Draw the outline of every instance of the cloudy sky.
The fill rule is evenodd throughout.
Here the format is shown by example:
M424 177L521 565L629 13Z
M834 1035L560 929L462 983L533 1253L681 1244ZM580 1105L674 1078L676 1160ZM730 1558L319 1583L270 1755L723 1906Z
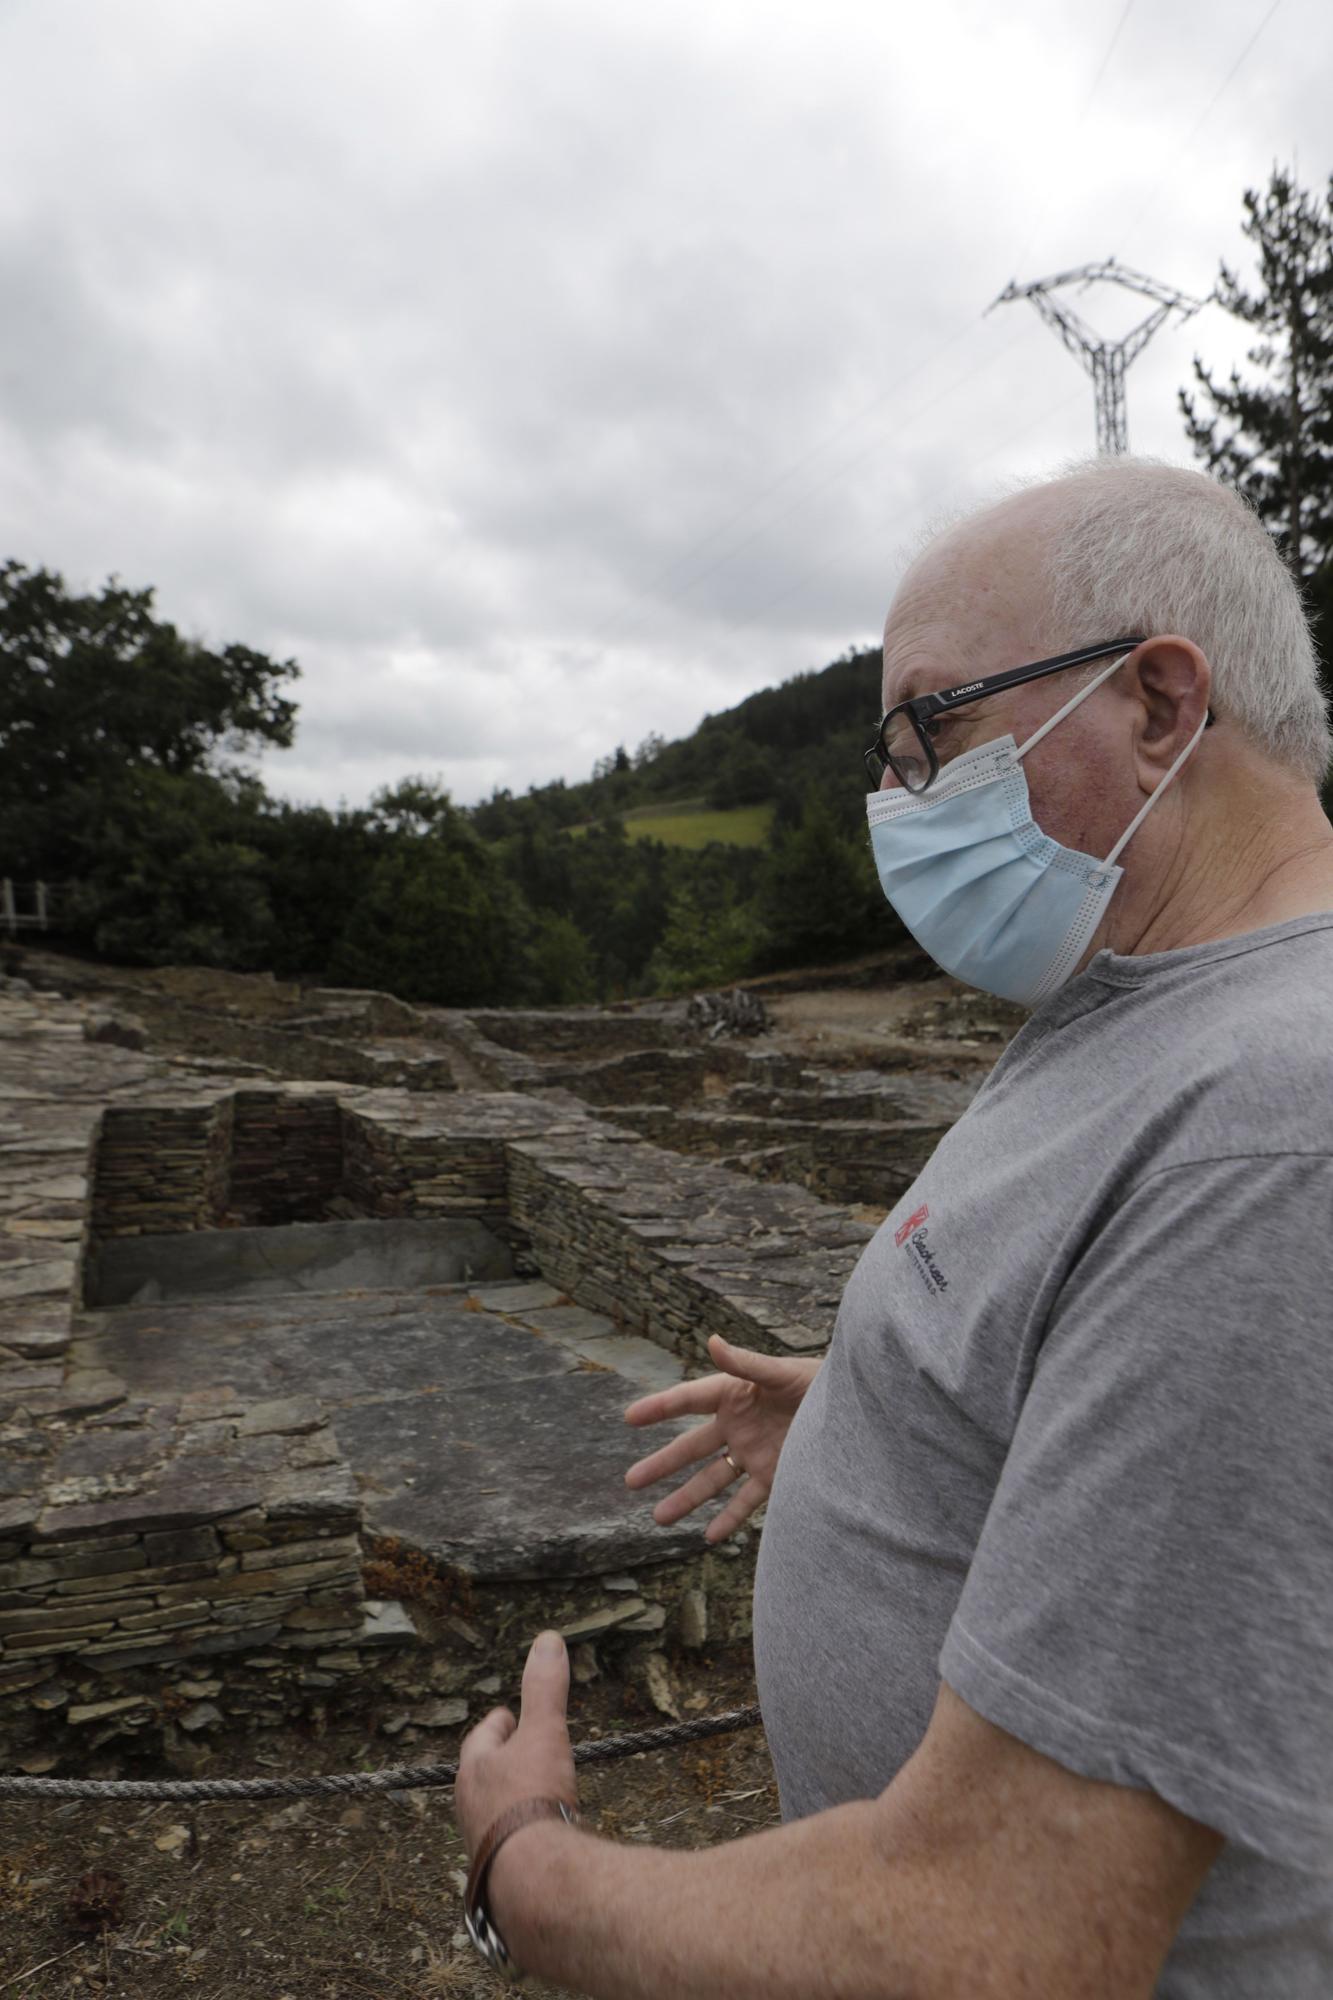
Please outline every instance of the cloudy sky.
M1333 8L1318 0L690 0L0 0L0 553L61 569L71 583L154 583L161 613L207 641L239 640L302 663L297 747L265 765L270 788L291 798L357 803L410 771L441 775L461 802L561 776L576 780L617 743L686 732L703 716L877 634L905 545L933 514L1093 446L1092 387L1025 302L983 312L1004 286L1109 256L1202 295L1222 258L1244 261L1240 194L1283 161L1315 188L1328 182ZM1187 461L1174 395L1196 351L1225 369L1245 343L1212 306L1154 341L1128 379L1131 444ZM1102 288L1073 301L1100 332L1123 332L1147 308Z

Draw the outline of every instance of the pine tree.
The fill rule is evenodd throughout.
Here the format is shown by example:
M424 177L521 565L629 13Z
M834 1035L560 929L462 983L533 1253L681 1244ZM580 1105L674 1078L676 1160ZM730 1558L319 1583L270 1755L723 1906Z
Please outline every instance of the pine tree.
M877 949L900 933L880 894L865 839L851 840L842 833L825 797L813 790L803 799L799 826L778 838L769 855L762 884L760 906L764 924L767 956L776 965L826 961L851 952Z
M1257 251L1259 288L1251 293L1223 263L1216 292L1219 303L1260 332L1260 340L1246 355L1262 379L1248 382L1234 368L1227 382L1217 383L1196 356L1193 374L1208 403L1203 414L1184 390L1179 398L1191 444L1210 470L1244 494L1272 532L1313 613L1326 691L1333 693L1333 219L1329 199L1301 190L1291 173L1274 168L1267 190L1245 192L1243 232Z

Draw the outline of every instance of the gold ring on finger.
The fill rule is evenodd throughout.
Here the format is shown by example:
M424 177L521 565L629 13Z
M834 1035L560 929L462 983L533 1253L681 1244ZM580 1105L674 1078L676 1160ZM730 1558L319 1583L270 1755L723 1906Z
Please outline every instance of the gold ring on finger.
M730 1468L734 1477L746 1477L744 1469L738 1465L727 1448L723 1448L720 1455Z

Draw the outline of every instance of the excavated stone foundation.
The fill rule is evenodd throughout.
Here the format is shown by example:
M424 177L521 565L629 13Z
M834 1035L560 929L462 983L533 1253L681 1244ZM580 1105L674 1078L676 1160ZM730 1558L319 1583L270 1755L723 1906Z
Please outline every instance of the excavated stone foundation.
M334 1079L286 1080L147 1050L88 1004L0 987L0 1748L31 1767L111 1735L180 1741L232 1718L276 1722L310 1705L380 1696L395 1653L428 1654L431 1683L451 1712L514 1665L538 1624L559 1623L591 1672L589 1647L698 1646L749 1632L750 1537L708 1551L698 1518L664 1531L622 1481L636 1441L622 1423L625 1403L700 1363L711 1331L772 1352L818 1353L869 1224L807 1192L664 1149L601 1117L540 1071L502 1089L378 1089ZM627 1026L614 1061L668 1060ZM458 1041L465 1082L478 1079L483 1024ZM573 1018L554 1046L588 1033Z

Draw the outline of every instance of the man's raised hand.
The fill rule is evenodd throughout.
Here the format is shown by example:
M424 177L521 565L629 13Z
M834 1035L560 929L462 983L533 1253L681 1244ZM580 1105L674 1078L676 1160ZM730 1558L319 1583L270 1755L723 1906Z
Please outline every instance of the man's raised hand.
M654 1520L669 1526L700 1506L720 1496L737 1476L720 1453L727 1450L743 1473L739 1486L705 1531L705 1540L716 1544L738 1528L767 1500L790 1423L819 1366L819 1361L770 1356L736 1347L714 1335L707 1344L720 1373L685 1382L635 1401L625 1412L626 1421L637 1428L692 1415L708 1418L628 1469L625 1483L638 1490L704 1461L699 1470L654 1505Z

